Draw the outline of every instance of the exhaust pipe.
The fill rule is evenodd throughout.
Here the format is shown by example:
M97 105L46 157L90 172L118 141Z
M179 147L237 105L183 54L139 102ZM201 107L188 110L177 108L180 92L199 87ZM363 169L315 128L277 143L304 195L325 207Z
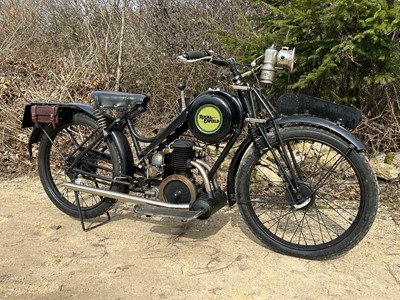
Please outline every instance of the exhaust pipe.
M138 204L146 204L160 207L176 209L189 209L189 203L185 204L176 204L159 201L149 199L145 198L117 192L90 187L73 183L64 183L63 186L67 189L72 190L76 192L84 192L95 195L123 201L126 202Z

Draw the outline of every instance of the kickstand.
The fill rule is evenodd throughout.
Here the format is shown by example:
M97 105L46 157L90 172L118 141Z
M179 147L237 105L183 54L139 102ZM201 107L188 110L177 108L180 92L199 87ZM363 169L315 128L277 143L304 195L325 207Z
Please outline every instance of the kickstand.
M78 213L82 228L84 232L87 232L98 227L107 223L111 220L111 217L108 211L106 212L107 218L108 219L103 222L98 224L91 227L86 228L84 221L81 207L79 199L78 192L76 191L74 192L76 203L77 203Z

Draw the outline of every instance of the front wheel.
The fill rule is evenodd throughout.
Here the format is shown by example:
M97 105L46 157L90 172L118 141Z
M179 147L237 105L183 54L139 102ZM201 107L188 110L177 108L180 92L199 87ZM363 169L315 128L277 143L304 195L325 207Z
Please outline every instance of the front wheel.
M367 233L373 222L377 211L378 201L378 188L375 175L364 155L353 149L349 143L329 132L312 127L299 126L280 129L285 152L296 178L283 176L290 173L282 157L283 150L279 145L276 135L270 135L269 140L284 169L278 167L271 150L258 151L253 147L246 152L236 178L240 178L236 183L238 204L242 216L253 233L266 245L281 253L309 259L325 259L342 254L358 244ZM292 186L296 187L297 195L293 191Z

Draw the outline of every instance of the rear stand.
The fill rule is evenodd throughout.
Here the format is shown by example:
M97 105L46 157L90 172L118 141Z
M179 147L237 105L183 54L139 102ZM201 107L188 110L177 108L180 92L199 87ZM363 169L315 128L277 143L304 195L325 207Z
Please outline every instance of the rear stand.
M111 220L111 217L108 211L106 212L107 218L107 220L103 222L90 227L86 227L84 222L81 205L80 204L78 193L77 191L74 192L76 203L77 203L78 213L82 228L84 232L87 232L98 227L107 223Z

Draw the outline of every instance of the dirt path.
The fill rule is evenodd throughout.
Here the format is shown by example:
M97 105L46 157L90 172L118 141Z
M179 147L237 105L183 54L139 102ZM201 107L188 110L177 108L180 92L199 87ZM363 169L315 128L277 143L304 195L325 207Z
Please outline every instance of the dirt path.
M59 212L47 198L36 176L32 178L22 177L0 183L0 299L331 299L394 299L400 296L400 227L385 208L381 207L377 220L367 237L354 249L343 257L328 261L309 261L278 254L261 246L243 225L237 209L224 209L206 221L197 221L187 224L179 221L141 218L132 213L130 205L119 205L112 213L112 222L87 233L81 230L79 222Z

